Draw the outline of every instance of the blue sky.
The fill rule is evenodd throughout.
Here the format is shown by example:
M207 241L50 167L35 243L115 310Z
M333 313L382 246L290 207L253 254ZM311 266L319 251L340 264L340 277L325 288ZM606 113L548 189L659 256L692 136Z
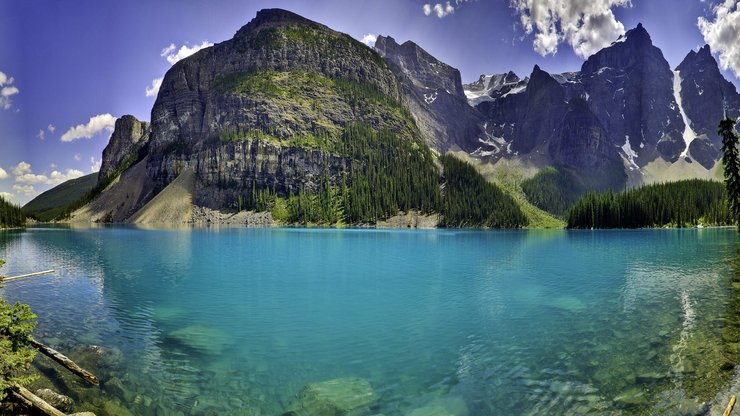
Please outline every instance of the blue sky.
M461 70L464 83L475 80L481 74L512 70L525 77L536 63L549 72L578 71L584 57L610 39L642 22L673 68L678 65L688 51L709 42L726 62L725 76L739 86L740 82L732 70L740 72L740 53L736 48L740 15L736 0L572 0L566 10L558 9L555 0L457 0L439 2L426 0L274 0L166 0L162 1L54 0L0 0L0 147L0 194L22 204L60 181L94 171L110 135L110 128L115 118L128 113L147 121L156 96L147 96L146 89L169 69L172 61L204 44L227 40L260 9L271 7L285 8L361 39L367 35L390 35L398 41L413 40L441 60ZM706 19L703 29L697 23L699 17Z

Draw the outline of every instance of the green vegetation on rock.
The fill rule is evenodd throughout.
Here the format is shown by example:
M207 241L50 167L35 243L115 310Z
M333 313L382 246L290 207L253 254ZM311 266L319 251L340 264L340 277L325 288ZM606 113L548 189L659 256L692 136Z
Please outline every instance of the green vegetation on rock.
M671 226L676 227L694 226L699 224L708 225L729 225L734 223L725 199L725 191L721 182L694 179L669 183L649 185L619 193L610 191L600 194L590 193L578 200L568 214L568 228L631 228Z

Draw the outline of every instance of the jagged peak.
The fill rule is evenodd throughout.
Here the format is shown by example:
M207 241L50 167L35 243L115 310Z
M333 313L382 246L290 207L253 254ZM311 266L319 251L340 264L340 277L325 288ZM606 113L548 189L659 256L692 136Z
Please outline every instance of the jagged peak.
M710 46L707 44L704 45L704 46L700 48L697 54L697 55L702 56L710 56L712 55Z
M716 69L717 73L719 70L718 63L712 55L710 46L707 44L702 47L696 52L691 50L676 68L677 70L682 72L688 69L688 67L697 66L705 69L708 68Z

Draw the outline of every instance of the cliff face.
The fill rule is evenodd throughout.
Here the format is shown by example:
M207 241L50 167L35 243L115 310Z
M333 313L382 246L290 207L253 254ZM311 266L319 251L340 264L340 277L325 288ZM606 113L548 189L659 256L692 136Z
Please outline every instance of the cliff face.
M200 51L174 65L166 74L153 109L150 127L128 116L120 119L104 157L104 173L113 172L125 156L145 143L146 169L147 181L153 184L154 196L186 170L195 173L194 204L216 209L236 208L239 201L250 196L255 190L267 189L280 195L317 191L322 175L327 173L334 186L346 179L353 161L342 135L350 125L364 125L375 131L389 131L410 141L420 140L419 132L406 108L402 104L402 87L386 61L374 50L348 36L284 10L270 9L261 11L231 39ZM458 91L462 94L458 75Z
M100 181L104 180L110 175L114 174L121 166L125 158L135 154L148 142L150 133L151 132L149 123L140 121L133 116L126 115L116 120L114 131L107 146L103 151L102 156L102 162L98 177Z
M391 37L379 36L374 47L386 61L401 82L404 99L425 138L426 144L442 152L455 147L471 152L480 146L479 139L485 137L482 127L483 117L476 109L468 105L459 71L435 58L413 42L407 41L400 45Z

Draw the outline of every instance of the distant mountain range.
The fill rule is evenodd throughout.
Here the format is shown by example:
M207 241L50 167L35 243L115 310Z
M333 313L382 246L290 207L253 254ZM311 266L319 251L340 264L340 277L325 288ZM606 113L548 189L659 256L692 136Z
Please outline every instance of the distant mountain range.
M442 212L447 179L441 162L429 160L426 152L465 154L485 164L523 170L524 181L516 184L539 207L560 214L578 196L589 190L618 189L659 180L717 176L720 141L715 129L723 116L740 118L740 97L733 84L723 78L708 46L689 54L673 71L641 24L586 60L578 72L549 74L536 65L524 79L514 73L482 75L478 81L463 86L459 71L435 58L410 40L400 45L391 37L379 36L373 50L343 34L284 10L272 9L260 12L230 40L208 47L174 65L166 74L152 111L151 125L127 115L119 119L105 152L94 198L68 207L74 221L131 221L138 218L175 218L175 222L193 220L193 206L215 211L268 210L297 196L345 193L337 212L355 222L377 222L403 211ZM422 190L423 175L436 170L442 190ZM418 163L417 169L405 178L400 164ZM33 200L30 207L50 205Z

